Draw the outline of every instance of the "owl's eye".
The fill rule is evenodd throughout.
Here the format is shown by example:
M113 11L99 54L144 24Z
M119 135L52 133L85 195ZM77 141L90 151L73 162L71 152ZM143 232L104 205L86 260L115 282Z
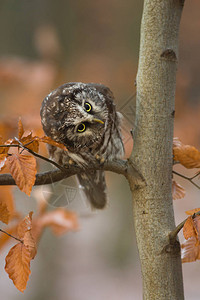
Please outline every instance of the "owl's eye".
M86 129L86 125L84 123L80 123L77 128L77 131L80 132L84 132Z
M87 112L91 112L92 110L92 105L90 103L86 102L84 104L85 109Z

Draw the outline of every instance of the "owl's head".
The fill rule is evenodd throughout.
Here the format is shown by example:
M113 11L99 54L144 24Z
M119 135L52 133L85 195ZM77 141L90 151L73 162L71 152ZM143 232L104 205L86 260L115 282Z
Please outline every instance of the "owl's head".
M79 151L79 149L96 148L101 143L109 124L109 120L112 115L115 108L113 104L113 96L111 91L103 85L90 83L89 84L79 83L68 83L59 87L49 94L43 101L41 109L41 117L43 128L46 134L56 141L65 144L69 150L75 151Z

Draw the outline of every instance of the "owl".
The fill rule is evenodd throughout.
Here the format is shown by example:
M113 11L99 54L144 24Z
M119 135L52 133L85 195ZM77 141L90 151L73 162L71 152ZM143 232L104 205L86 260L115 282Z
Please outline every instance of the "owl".
M48 145L49 157L59 164L66 167L73 163L78 165L82 168L83 172L77 175L80 184L83 188L84 193L94 208L104 208L107 201L105 178L104 171L98 170L91 171L92 165L98 162L102 164L105 162L124 157L124 146L122 140L120 125L121 123L121 114L116 111L113 95L109 88L101 84L73 82L64 84L53 91L44 99L41 108L41 120L45 134L57 142L64 144L69 151L65 151L52 145Z

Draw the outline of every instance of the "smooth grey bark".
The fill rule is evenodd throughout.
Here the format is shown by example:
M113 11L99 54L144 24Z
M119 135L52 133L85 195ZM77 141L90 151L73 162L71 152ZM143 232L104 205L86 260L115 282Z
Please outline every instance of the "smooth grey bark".
M174 115L174 105L178 51L178 38L180 21L183 5L183 1L162 0L145 0L141 28L141 34L139 64L137 76L137 86L136 119L133 135L134 145L130 161L144 177L146 185L135 188L131 176L129 180L132 189L134 221L143 279L143 299L148 300L180 300L184 299L180 250L179 242L170 243L169 234L175 227L171 188L172 184L172 150Z

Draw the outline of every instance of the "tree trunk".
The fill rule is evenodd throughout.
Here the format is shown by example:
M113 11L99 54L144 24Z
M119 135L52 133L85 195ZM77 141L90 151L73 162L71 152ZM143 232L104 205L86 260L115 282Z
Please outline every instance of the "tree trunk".
M178 37L181 14L183 6L183 1L179 0L145 0L141 28L141 34L139 64L137 79L137 89L136 120L133 134L134 142L133 150L130 161L144 177L146 185L135 188L132 178L128 178L132 189L133 199L133 207L134 221L143 279L143 299L147 300L180 300L184 299L181 262L180 253L180 246L178 241L174 244L170 244L169 238L169 234L175 227L171 188L172 184L172 149L174 114L174 105L177 63L178 55Z

